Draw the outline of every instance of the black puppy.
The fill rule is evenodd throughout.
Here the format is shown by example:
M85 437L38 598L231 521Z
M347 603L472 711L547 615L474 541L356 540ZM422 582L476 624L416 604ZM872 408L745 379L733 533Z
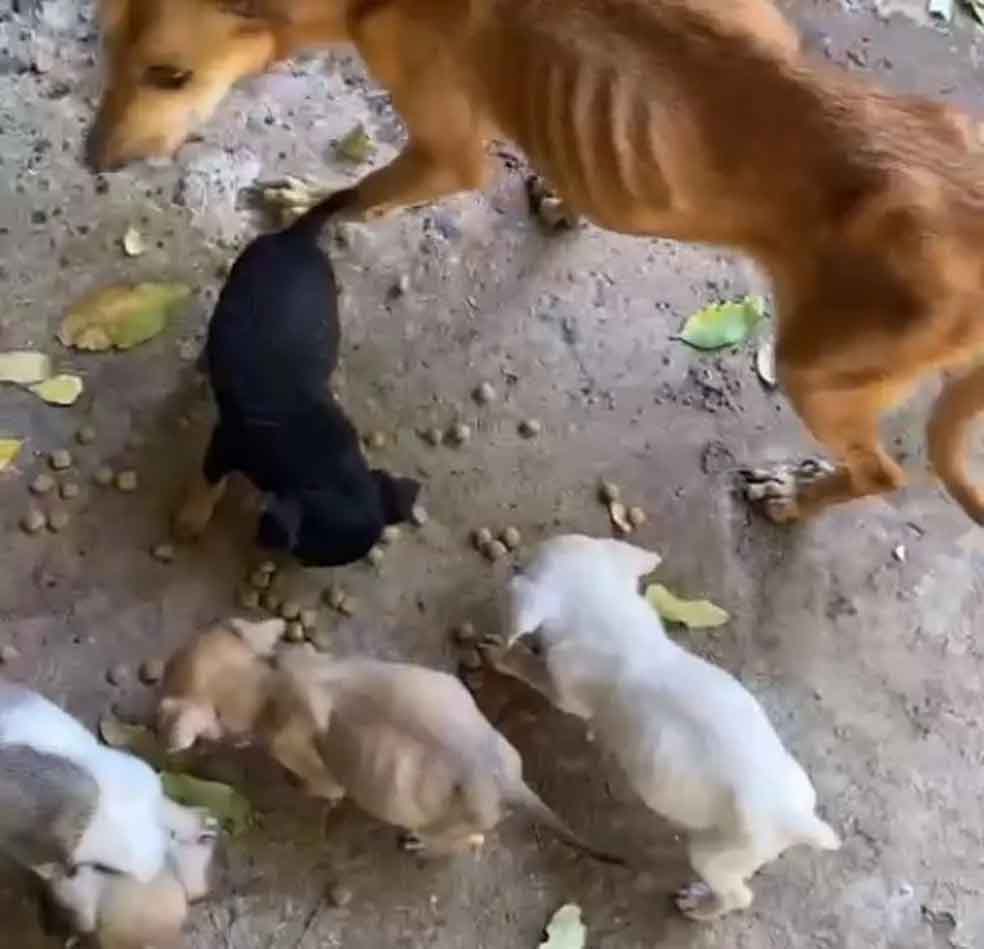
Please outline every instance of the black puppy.
M324 222L347 203L345 191L316 206L285 230L256 238L236 260L219 298L210 325L204 357L220 415L203 464L203 476L190 489L176 519L176 531L181 538L195 537L204 530L223 492L228 474L238 470L269 497L258 528L258 542L265 547L290 550L305 566L338 566L364 557L388 525L408 519L420 487L416 481L369 469L356 432L329 389L329 378L337 366L340 333L335 279L330 262L316 242Z

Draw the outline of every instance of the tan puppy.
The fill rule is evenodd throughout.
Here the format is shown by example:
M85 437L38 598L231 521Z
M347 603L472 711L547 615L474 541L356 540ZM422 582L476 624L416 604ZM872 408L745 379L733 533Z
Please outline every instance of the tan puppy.
M520 810L574 846L607 862L622 862L583 844L523 781L521 755L484 718L465 688L454 676L417 666L366 659L335 660L303 650L289 650L272 663L272 633L278 621L253 625L239 620L236 627L216 628L190 643L169 665L160 710L160 730L170 748L186 747L198 737L255 737L314 794L336 802L346 794L372 816L405 829L404 847L429 856L451 855L480 844L511 808Z
M868 83L801 59L795 34L768 0L470 0L102 0L110 56L108 90L93 139L92 161L101 168L175 148L237 78L307 45L353 41L375 77L388 87L409 131L409 144L394 162L369 174L353 192L352 209L378 212L484 186L488 176L485 144L493 135L515 140L573 208L602 226L626 233L727 245L755 257L773 276L780 310L776 369L802 420L839 463L752 471L750 493L775 521L791 521L835 503L899 488L906 478L879 440L878 421L930 372L971 369L948 386L929 425L930 455L936 472L969 515L984 525L984 493L968 478L963 451L966 427L984 403L984 366L975 365L984 348L984 155L965 118L929 100L883 93Z

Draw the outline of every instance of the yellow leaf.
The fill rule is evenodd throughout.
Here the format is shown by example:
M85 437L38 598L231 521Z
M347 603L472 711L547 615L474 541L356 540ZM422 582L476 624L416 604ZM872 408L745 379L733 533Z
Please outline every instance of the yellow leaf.
M28 350L0 353L0 382L5 382L28 385L40 382L47 378L51 375L51 362L49 357L43 353Z
M580 907L574 904L566 904L557 911L546 928L547 940L540 943L540 949L584 949L586 937L586 928L582 922Z
M231 836L238 836L255 826L257 819L250 801L233 787L219 782L203 780L184 773L164 772L161 776L164 792L171 800L188 807L206 808Z
M0 472L15 461L19 454L23 444L22 440L11 438L0 438Z
M646 599L665 621L684 624L691 629L715 628L730 621L730 615L724 610L706 599L694 600L685 600L676 596L661 584L653 584L646 589Z
M70 406L78 399L84 388L83 380L78 376L70 374L59 374L51 377L40 383L29 387L31 391L44 401L50 404L65 406Z
M97 291L84 298L65 318L57 336L64 345L92 351L103 351L114 347L124 351L152 338L162 332L172 314L188 300L192 289L181 283L148 283L131 286L114 286Z
M364 126L360 122L352 129L337 143L336 150L339 156L348 161L355 163L363 163L369 160L375 152L376 147L367 133Z

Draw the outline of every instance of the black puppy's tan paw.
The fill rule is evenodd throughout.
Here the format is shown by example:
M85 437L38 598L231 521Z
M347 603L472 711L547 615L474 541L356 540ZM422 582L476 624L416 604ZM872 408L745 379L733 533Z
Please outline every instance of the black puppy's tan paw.
M576 229L583 225L583 219L565 203L561 197L547 184L544 178L538 175L530 175L525 182L531 213L538 218L545 230L552 233Z
M744 483L744 497L774 523L781 524L795 522L801 515L798 500L800 493L806 486L832 474L835 470L831 464L821 459L806 459L793 463L778 463L767 466L742 469L739 474Z

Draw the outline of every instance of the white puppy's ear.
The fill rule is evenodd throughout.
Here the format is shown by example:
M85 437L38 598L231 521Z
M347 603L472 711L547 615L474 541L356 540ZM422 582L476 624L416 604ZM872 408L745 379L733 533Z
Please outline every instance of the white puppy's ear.
M506 642L509 647L523 636L533 633L546 621L549 608L549 598L541 584L534 583L524 576L516 575L508 586L508 601L506 617Z
M630 575L633 581L654 571L663 560L659 554L621 540L605 539L607 548L618 568Z
M274 618L258 622L237 618L229 619L229 626L258 656L267 658L273 655L276 647L286 631L286 621L281 618Z

